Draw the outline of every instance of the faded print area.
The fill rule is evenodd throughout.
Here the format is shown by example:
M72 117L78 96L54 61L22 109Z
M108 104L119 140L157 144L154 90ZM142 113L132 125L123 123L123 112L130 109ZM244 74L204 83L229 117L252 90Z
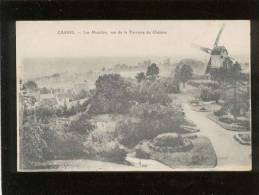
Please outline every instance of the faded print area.
M16 22L17 33L17 119L18 171L201 171L251 171L250 53L250 21L73 21L35 22Z

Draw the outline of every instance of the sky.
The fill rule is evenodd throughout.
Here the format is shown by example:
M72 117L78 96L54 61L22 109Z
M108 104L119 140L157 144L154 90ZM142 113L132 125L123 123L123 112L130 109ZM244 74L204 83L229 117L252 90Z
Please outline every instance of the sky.
M207 55L190 45L193 43L212 48L218 32L222 25L225 24L225 28L220 38L219 45L225 45L231 56L242 55L250 56L250 22L247 20L220 21L212 20L186 20L182 21L172 20L163 20L143 21L132 20L124 21L120 20L114 21L101 21L94 20L90 21L18 21L16 24L16 36L17 60L19 64L25 58L50 57L63 57L67 58L109 56L117 57L127 56L168 56L172 57L177 56L203 57ZM167 34L130 34L129 31L162 31ZM57 33L61 30L75 31L75 35L61 35ZM91 31L105 31L109 33L104 35L96 34L91 34ZM110 34L110 31L121 32L127 31L127 34ZM88 32L89 30L90 34L83 34L83 31Z

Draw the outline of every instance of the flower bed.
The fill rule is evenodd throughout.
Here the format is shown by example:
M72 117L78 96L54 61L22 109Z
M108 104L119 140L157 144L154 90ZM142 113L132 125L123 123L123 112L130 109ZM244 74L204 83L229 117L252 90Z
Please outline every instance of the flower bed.
M217 157L215 153L214 149L209 139L203 136L199 136L191 139L191 145L187 144L180 148L174 150L170 150L165 149L165 150L156 149L153 145L151 141L146 140L136 147L136 158L149 158L160 162L172 168L200 167L204 168L209 167L215 167L217 163Z
M222 122L218 119L220 118L210 113L207 116L209 119L215 122L221 126L222 127L228 130L235 131L249 131L249 128L244 127L239 125L235 123L230 124Z
M251 135L247 133L239 133L234 135L234 139L237 140L240 144L245 145L251 145Z
M195 133L200 131L201 130L194 126L184 125L179 126L184 130L189 133Z

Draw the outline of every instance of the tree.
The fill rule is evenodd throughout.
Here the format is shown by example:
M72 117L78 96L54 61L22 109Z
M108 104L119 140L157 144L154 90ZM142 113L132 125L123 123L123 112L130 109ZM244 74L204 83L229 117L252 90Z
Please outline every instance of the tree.
M137 74L135 78L136 78L139 83L144 80L145 80L145 73L143 72L141 72Z
M241 71L241 65L237 62L235 62L229 69L228 74L229 72L228 76L229 80L232 84L235 84L237 80L238 81L240 79Z
M231 68L230 66L229 77L230 83L232 83L234 87L234 97L233 108L231 109L231 113L232 113L236 121L236 117L239 115L240 111L237 100L237 83L240 78L241 70L241 65L237 62L235 62Z
M191 66L184 64L181 68L181 77L180 77L182 84L183 82L183 87L185 87L185 83L192 78L193 68L192 70Z
M241 79L241 66L237 61L233 62L230 58L226 58L223 62L223 66L220 67L216 69L211 70L210 74L212 79L219 82L221 87L223 87L223 90L225 94L227 100L226 107L229 107L230 113L234 116L235 120L236 118L239 114L240 110L239 107L240 102L238 100L239 98L237 94L238 87L238 83ZM228 86L228 90L225 89L225 85Z
M232 84L234 84L235 81L240 79L241 77L241 65L236 61L234 64L233 61L231 59L227 58L223 61L223 66L222 66L218 68L211 69L210 73L212 80L214 80L220 83L221 84L226 82Z
M211 79L218 82L219 84L224 83L226 75L224 74L226 74L226 70L225 67L221 67L219 68L211 69L210 71Z
M147 77L151 77L152 80L154 80L157 75L158 77L159 71L159 69L155 63L152 63L151 65L147 67L146 75Z
M31 90L37 90L38 88L38 86L36 82L34 81L28 81L23 84L23 88Z
M86 90L82 89L76 94L76 98L79 99L87 98L89 95L89 94Z
M175 68L174 81L175 85L176 85L178 90L180 91L180 87L179 84L181 81L180 76L181 78L181 69L179 65Z
M193 70L191 67L191 66L185 64L181 66L177 66L175 70L175 74L174 78L175 82L179 84L181 82L183 83L183 87L185 87L185 83L192 78Z
M119 74L104 74L106 75L99 76L99 77L96 81L96 89L95 94L91 99L91 105L92 105L89 111L93 113L93 114L108 113L119 113L126 112L129 106L130 94L130 84L123 79Z

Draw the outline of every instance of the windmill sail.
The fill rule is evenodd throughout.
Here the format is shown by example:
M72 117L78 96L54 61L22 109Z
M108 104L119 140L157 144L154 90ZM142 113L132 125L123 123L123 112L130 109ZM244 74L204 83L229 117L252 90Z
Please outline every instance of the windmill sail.
M224 28L224 26L223 24L220 30L214 43L214 47L218 46L218 43L222 32Z
M200 50L205 52L206 53L211 54L211 49L209 48L203 47L199 45L195 44L192 44L193 47L200 49Z

